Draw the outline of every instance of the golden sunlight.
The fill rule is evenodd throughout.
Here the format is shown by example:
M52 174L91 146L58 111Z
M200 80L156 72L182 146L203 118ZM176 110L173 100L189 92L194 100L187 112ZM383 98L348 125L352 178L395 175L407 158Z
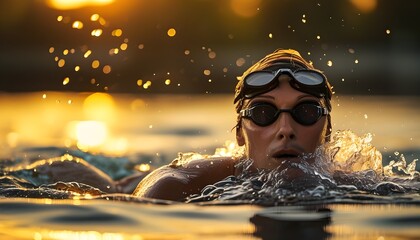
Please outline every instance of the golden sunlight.
M105 123L97 121L81 121L76 124L76 135L77 145L79 149L88 149L94 147L96 147L104 143L107 137L108 133L107 127L106 127Z
M114 2L114 0L46 0L46 3L49 7L61 10L65 10L76 9L89 6L101 6L110 4Z
M245 17L252 17L256 15L258 13L261 0L231 0L230 3L232 9L234 13L240 16Z
M85 116L92 120L110 121L113 118L115 110L115 103L113 98L111 95L104 93L94 93L90 95L84 100L83 106L83 110L85 114Z
M376 0L350 0L351 3L359 10L365 13L371 12L376 9L377 5L378 5L378 1Z

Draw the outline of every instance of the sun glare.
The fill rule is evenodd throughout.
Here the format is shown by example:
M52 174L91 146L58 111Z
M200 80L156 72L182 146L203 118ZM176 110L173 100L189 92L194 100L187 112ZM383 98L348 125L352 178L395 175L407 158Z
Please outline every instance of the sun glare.
M86 116L87 117L91 120L95 120L108 121L112 120L115 110L115 103L113 98L111 95L104 93L94 93L90 95L84 100L83 106L83 110Z
M88 149L92 147L96 147L104 143L107 137L108 132L105 123L97 121L82 121L76 124L76 134L77 146L81 149Z
M89 6L99 6L106 5L110 4L114 2L114 0L47 0L46 2L49 7L61 10L65 10L76 9Z

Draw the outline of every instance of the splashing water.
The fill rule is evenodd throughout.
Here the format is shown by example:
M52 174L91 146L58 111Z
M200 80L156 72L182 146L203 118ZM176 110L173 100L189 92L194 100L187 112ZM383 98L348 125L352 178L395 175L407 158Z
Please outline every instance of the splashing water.
M272 170L252 170L253 159L244 159L238 162L236 167L242 171L236 176L230 176L214 184L206 186L199 194L192 195L187 198L186 202L221 201L243 201L265 205L274 205L298 203L313 203L317 201L348 202L373 200L377 202L402 200L395 194L404 194L406 200L410 198L408 194L418 195L420 188L419 173L415 169L416 159L407 165L403 156L397 161L391 161L388 166L382 167L382 155L375 147L371 145L372 137L371 133L361 137L350 131L338 131L333 134L331 142L319 147L313 154L307 154L301 157L301 162L287 163L286 168L282 165ZM394 171L395 167L404 174ZM311 164L309 159L316 159Z

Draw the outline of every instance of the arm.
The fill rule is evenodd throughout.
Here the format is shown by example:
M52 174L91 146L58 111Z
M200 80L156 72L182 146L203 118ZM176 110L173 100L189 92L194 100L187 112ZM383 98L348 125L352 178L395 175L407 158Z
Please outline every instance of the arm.
M212 158L208 159L193 160L182 166L176 167L169 165L162 166L144 178L138 185L133 194L134 195L140 197L154 198L161 199L179 201L183 201L188 196L195 193L199 193L201 189L210 184L217 182L230 175L234 175L234 168L235 160L232 158Z

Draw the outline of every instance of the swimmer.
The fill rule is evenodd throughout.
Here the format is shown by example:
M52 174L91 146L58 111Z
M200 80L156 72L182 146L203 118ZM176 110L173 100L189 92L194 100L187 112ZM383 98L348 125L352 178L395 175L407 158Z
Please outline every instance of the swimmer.
M133 193L134 196L179 201L183 201L192 194L198 193L206 186L221 180L231 175L237 175L241 171L236 163L243 159L253 159L252 169L287 169L283 173L293 175L299 174L298 170L286 167L292 162L304 161L301 155L314 152L318 146L329 141L331 130L331 99L332 95L331 86L323 73L304 60L296 50L283 50L279 49L263 58L244 72L236 87L234 101L237 115L236 134L236 141L239 146L244 146L245 152L243 158L237 159L232 157L226 158L222 157L190 161L180 166L174 163L160 167L142 179ZM312 159L305 158L305 162Z

